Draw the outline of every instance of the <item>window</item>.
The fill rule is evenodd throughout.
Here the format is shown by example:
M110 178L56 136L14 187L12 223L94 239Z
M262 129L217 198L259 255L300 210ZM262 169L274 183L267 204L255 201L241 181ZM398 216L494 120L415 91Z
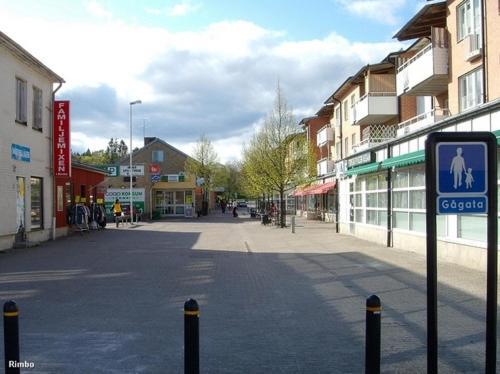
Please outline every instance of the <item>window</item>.
M336 159L339 160L341 159L341 142L337 142L335 146Z
M152 151L152 162L164 162L164 152L161 150L154 150L156 151Z
M340 111L341 113L341 108L340 106L336 108L335 113L335 122L337 126L340 126L341 120L341 116Z
M31 229L41 229L43 226L43 178L32 177L30 178L31 192Z
M23 124L27 124L27 82L19 78L16 78L16 121Z
M344 156L345 156L349 155L348 142L349 140L347 136L344 140Z
M460 77L459 78L460 111L466 110L476 106L483 102L483 73L482 69L477 69L472 72Z
M33 126L32 124L33 129L40 130L40 131L43 129L42 118L43 111L42 110L43 107L42 102L42 90L36 87L33 87Z
M343 102L344 107L343 109L344 111L344 120L347 121L348 119L348 100L347 100Z
M457 40L460 41L469 35L475 34L480 36L481 32L481 13L480 0L466 0L457 6L457 26Z
M356 134L354 134L356 133L352 134L352 138L351 142L352 146L356 145L357 144L356 139Z

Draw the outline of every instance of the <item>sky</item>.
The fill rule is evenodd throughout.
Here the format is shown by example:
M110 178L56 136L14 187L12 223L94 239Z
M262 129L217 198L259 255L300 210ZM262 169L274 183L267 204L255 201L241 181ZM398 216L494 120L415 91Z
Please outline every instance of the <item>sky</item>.
M368 63L377 63L389 53L405 47L391 37L427 2L423 0L194 0L92 0L88 1L38 0L0 0L0 29L64 79L65 83L57 93L57 99L71 101L72 150L77 151L104 149L110 138L122 139L129 145L130 119L130 101L141 100L143 104L133 105L133 148L143 146L143 135L158 137L189 155L202 134L210 139L222 163L241 160L243 147L273 108L278 80L285 97L297 120L314 114L346 78Z

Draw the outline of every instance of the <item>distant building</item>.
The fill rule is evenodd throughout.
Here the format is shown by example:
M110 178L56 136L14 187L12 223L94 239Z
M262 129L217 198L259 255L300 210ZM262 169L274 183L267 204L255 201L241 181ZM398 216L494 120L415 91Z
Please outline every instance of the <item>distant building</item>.
M36 242L49 239L53 234L55 218L53 192L52 131L52 119L53 97L64 80L4 33L0 32L0 196L0 250L12 247L15 240ZM53 87L54 83L60 84L54 91Z
M201 208L201 190L196 184L195 178L187 175L185 171L185 164L189 156L159 138L153 137L146 137L142 148L133 153L133 184L134 208L142 212L144 217L148 218L173 217L192 217L196 215L196 211ZM119 198L124 208L128 211L129 205L129 157L121 159L120 164L112 168L112 175L108 176L104 183L108 191L106 195L106 205L109 209L114 198Z

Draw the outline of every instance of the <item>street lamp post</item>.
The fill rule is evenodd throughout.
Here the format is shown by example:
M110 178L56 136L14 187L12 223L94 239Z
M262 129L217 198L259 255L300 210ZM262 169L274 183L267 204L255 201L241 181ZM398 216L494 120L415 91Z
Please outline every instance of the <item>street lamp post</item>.
M132 192L133 184L132 157L133 148L132 147L132 109L133 105L140 104L143 102L140 100L136 100L132 102L130 102L130 143L129 156L129 182L130 182L129 186L130 192L129 190L130 196L129 195L130 201L130 205L129 212L130 216L131 224L133 223L133 197Z

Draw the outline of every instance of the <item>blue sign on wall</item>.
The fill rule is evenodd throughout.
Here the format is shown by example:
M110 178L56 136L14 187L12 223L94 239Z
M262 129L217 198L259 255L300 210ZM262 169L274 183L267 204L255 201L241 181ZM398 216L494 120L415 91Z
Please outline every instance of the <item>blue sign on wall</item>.
M11 144L11 159L26 162L30 162L30 148L25 146L15 144Z
M487 156L487 144L484 142L463 142L457 143L444 142L436 144L436 184L438 197L437 200L437 214L458 214L487 213L487 191L488 179Z

